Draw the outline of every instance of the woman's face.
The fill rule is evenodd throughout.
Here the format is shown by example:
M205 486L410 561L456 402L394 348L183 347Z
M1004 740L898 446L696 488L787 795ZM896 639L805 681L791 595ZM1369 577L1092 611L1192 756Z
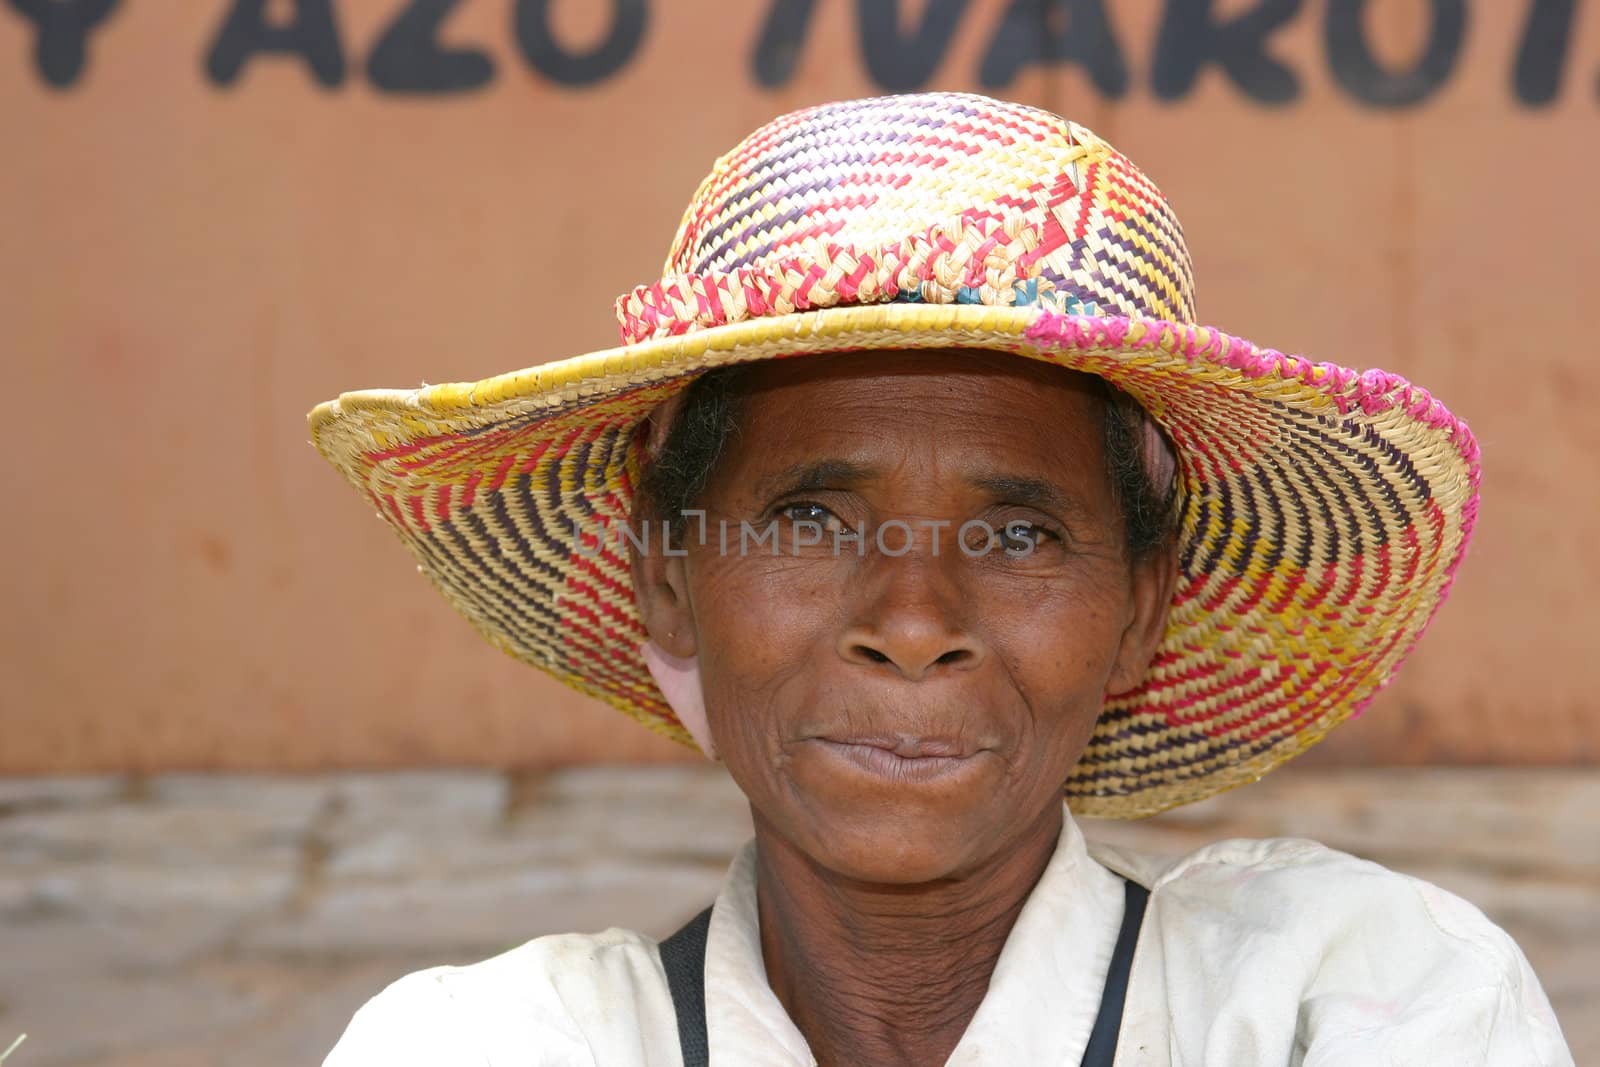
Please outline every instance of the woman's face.
M1171 585L1164 562L1133 566L1125 553L1123 525L1106 472L1100 398L1079 375L1003 353L926 351L811 357L762 363L745 378L739 425L704 494L705 526L690 518L682 558L653 557L640 599L655 639L677 655L698 655L709 725L720 757L767 827L831 871L871 882L912 883L959 875L1000 853L1055 808L1107 695L1137 685L1160 635Z

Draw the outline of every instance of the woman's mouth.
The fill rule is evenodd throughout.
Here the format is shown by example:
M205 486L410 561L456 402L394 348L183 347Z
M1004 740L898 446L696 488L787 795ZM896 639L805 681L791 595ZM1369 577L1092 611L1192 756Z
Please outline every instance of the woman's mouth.
M873 775L897 781L927 781L953 775L971 766L983 750L970 742L951 737L922 737L907 735L857 736L818 736L811 741L832 757L839 759Z

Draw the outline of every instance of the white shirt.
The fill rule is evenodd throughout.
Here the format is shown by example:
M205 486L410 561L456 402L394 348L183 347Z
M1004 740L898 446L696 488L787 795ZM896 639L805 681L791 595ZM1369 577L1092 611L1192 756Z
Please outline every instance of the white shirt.
M1518 946L1472 905L1434 886L1306 840L1223 840L1175 861L1088 844L1069 814L1054 853L1004 945L983 1002L947 1063L952 1067L1079 1065L1099 1004L1123 909L1122 874L1152 890L1131 971L1116 1067L1186 1067L1440 1065L1459 1067L1573 1064L1547 999ZM399 979L358 1011L323 1067L680 1067L676 1020L656 940L615 927L597 935L547 935L477 965L428 969ZM809 1067L816 1061L765 978L759 938L753 841L735 857L715 904L706 942L705 999L711 1067Z

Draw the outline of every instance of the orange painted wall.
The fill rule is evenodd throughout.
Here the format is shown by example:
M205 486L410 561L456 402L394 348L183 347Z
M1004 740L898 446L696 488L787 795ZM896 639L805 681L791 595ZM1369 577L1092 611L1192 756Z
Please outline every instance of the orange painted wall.
M560 85L533 69L515 42L512 1L466 0L443 25L446 46L481 50L495 73L479 90L434 95L381 91L368 76L367 57L411 0L333 0L345 70L337 87L320 87L299 57L259 54L225 87L207 73L208 52L232 2L122 3L90 34L86 61L70 88L49 88L35 66L33 27L9 5L0 10L0 346L5 386L0 643L0 771L566 763L601 758L685 758L678 750L490 649L413 574L409 555L306 443L305 410L347 388L475 378L615 343L611 299L656 274L684 202L715 155L776 112L872 91L851 2L819 0L784 83L760 85L751 58L773 1L651 0L640 46L615 73L584 89ZM1388 110L1357 101L1329 70L1323 0L1311 0L1269 36L1267 51L1295 73L1299 98L1277 107L1254 101L1213 65L1178 99L1156 99L1151 62L1164 4L1108 2L1127 73L1126 91L1112 99L1076 65L1033 65L998 92L1070 115L1107 137L1156 177L1184 220L1196 260L1203 320L1275 347L1415 376L1470 420L1484 447L1486 471L1481 529L1451 601L1394 687L1313 757L1328 760L1595 761L1600 751L1599 419L1592 413L1600 243L1600 11L1578 12L1554 101L1537 107L1517 99L1512 76L1531 0L1472 4L1455 71L1422 103ZM1009 0L973 0L927 85L973 89ZM1424 44L1429 3L1380 0L1363 22L1378 62L1404 68ZM611 4L554 2L556 39L577 52L605 37ZM906 3L906 24L947 3ZM1224 17L1259 3L1218 2Z

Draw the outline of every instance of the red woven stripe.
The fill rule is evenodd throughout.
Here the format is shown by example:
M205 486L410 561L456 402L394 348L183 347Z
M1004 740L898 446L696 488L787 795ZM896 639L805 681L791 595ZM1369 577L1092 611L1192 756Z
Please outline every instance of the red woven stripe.
M461 501L461 507L463 511L471 509L475 500L477 486L483 478L482 471L474 470L469 475L463 489Z
M425 533L431 531L431 527L427 519L424 509L424 500L420 493L409 494L407 499L408 507L415 528Z
M517 460L513 454L504 458L491 476L487 488L490 493L498 492L502 487L511 469Z
M634 596L631 583L617 580L606 573L589 558L575 553L569 557L571 566L587 575L600 585L631 600ZM623 561L612 555L611 562L626 573L626 568ZM591 586L583 585L583 589L593 596L594 591ZM569 586L575 579L569 578Z

